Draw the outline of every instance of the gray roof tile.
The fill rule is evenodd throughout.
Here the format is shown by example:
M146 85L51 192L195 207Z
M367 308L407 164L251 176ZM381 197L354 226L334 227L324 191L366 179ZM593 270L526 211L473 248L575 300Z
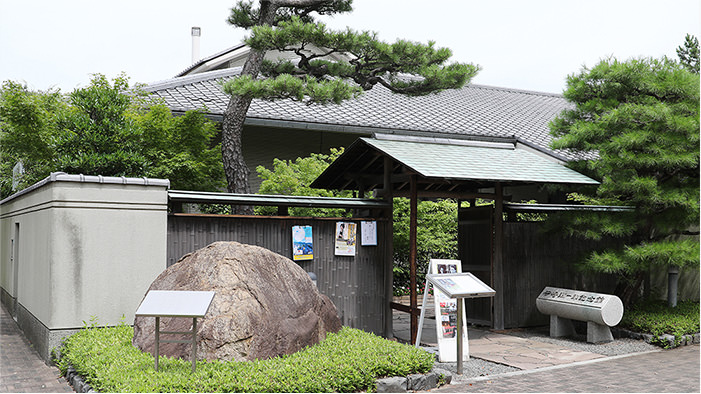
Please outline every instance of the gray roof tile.
M359 97L339 104L317 105L308 105L290 100L267 101L263 100L253 100L246 117L270 120L305 122L320 125L351 126L375 129L401 130L460 135L473 135L491 137L514 137L556 156L566 159L581 157L565 151L553 151L548 147L552 138L549 133L548 123L570 104L560 95L470 84L460 89L449 90L425 96L413 97L395 94L379 84ZM230 97L221 91L221 81L229 79L240 72L240 68L231 68L176 78L147 85L145 90L162 99L171 110L184 111L206 107L208 112L215 115L223 115Z

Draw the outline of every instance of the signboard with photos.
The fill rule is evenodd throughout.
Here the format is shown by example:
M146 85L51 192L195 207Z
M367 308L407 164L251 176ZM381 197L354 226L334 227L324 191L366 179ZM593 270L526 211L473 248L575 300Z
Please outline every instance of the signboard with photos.
M437 339L439 350L439 362L457 362L457 305L458 299L451 298L438 288L434 286L434 304L436 320ZM462 269L460 260L430 259L429 274L434 273L438 274L461 273ZM463 310L463 331L462 329L464 347L463 348L463 359L468 359L469 351L467 344L467 331L465 326L466 318Z

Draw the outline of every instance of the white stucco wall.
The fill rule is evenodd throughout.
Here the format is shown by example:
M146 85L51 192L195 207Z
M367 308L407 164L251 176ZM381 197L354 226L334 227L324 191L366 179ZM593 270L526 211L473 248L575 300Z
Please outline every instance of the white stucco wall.
M118 324L123 315L127 324L133 321L135 311L150 284L166 267L167 207L167 181L138 178L85 177L62 174L53 174L35 189L5 200L0 205L0 245L2 249L0 260L1 286L50 330L78 328L95 315L101 324L111 325ZM14 268L10 258L16 223L19 223L18 286L14 288Z

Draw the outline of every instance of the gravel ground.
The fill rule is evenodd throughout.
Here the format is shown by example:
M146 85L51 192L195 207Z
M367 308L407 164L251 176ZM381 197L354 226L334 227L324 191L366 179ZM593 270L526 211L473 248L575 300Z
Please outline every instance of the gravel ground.
M608 356L612 356L657 350L660 348L649 344L642 340L635 340L628 338L619 338L610 343L592 344L586 342L586 335L579 335L569 338L549 338L548 327L543 328L508 330L503 334L517 336L576 350L589 352ZM463 376L454 375L453 379L457 381L483 376L519 371L520 369L513 367L472 357L463 363ZM444 369L456 373L457 364L436 362L434 367ZM432 353L437 353L437 348L421 347Z
M548 327L543 328L516 330L509 331L507 334L539 341L552 344L571 349L599 354L607 356L614 356L656 350L660 347L649 344L642 340L636 340L628 338L619 338L607 343L596 344L586 343L586 334L579 334L573 337L553 338L549 337Z

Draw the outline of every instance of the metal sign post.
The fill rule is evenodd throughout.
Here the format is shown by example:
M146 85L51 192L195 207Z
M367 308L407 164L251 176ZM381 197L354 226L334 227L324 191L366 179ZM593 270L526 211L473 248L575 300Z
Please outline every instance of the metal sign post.
M158 371L159 365L160 343L191 343L192 347L191 357L192 363L192 372L195 372L197 356L197 344L196 340L197 326L197 318L205 316L216 293L212 291L169 291L153 290L148 292L135 314L137 316L152 316L156 318L155 337L155 370ZM160 317L176 317L193 318L193 323L192 330L183 332L177 331L160 331ZM183 334L192 335L190 340L160 340L160 334Z

